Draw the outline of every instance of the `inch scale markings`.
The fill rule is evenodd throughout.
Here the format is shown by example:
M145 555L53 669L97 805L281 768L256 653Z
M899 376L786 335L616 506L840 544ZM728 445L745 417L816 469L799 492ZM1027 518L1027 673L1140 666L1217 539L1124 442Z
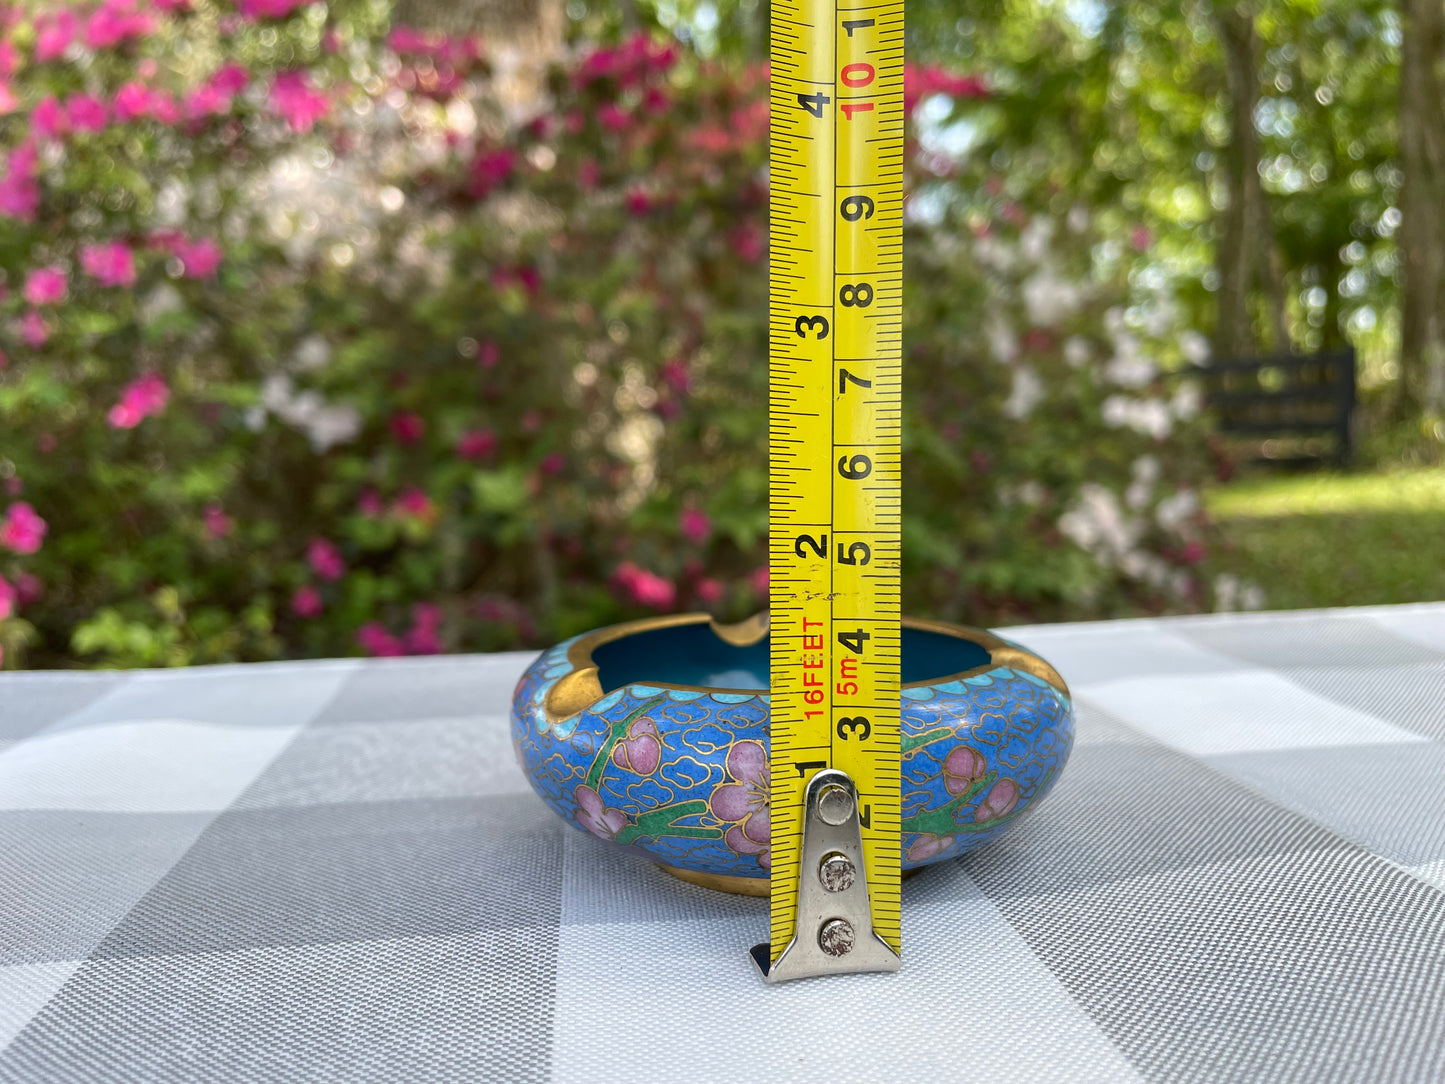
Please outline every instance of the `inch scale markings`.
M805 810L825 817L838 786L851 787L873 929L896 954L900 948L899 862L900 790L900 576L901 263L903 2L843 5L836 0L772 0L771 250L778 255L770 282L770 513L772 726L770 760L772 842L770 963L774 965L795 935L812 937L799 922L799 899L817 897L817 885L802 882Z

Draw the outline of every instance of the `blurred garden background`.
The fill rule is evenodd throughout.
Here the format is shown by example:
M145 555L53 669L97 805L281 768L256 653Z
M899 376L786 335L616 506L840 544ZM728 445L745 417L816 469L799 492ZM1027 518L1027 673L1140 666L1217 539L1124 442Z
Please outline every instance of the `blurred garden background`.
M737 619L766 605L767 4L761 0L394 0L11 0L0 7L0 639L4 667L137 666L533 647L631 615L699 608ZM990 625L1243 608L1284 608L1445 598L1445 16L1440 0L997 0L909 0L904 612ZM1282 460L1321 451L1309 438L1244 440L1222 434L1208 397L1211 365L1241 358L1334 351L1350 345L1358 359L1353 462L1286 470Z

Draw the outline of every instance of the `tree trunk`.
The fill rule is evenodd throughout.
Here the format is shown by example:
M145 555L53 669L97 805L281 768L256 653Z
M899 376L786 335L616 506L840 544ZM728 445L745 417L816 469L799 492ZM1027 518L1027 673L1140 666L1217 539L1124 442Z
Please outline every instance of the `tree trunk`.
M1440 0L1401 0L1402 30L1399 113L1400 127L1399 156L1403 179L1400 196L1402 223L1398 239L1403 268L1400 375L1396 399L1397 417L1415 417L1423 411L1445 409L1445 283L1445 121L1441 104L1445 99L1445 17Z
M1291 348L1286 319L1283 270L1273 242L1273 230L1259 172L1259 145L1254 119L1259 94L1255 55L1254 15L1248 8L1232 6L1215 10L1225 64L1230 103L1231 139L1223 157L1228 203L1220 217L1215 261L1219 279L1215 356L1221 360L1252 355L1259 351L1250 304L1253 289L1257 283L1269 316L1274 348L1284 353Z

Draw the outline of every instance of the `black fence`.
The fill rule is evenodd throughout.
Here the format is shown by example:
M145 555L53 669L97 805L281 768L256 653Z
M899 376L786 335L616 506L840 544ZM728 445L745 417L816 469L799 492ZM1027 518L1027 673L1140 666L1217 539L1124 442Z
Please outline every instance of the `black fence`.
M1352 347L1340 351L1307 356L1296 355L1227 361L1206 366L1202 373L1209 405L1216 416L1219 432L1233 436L1257 438L1262 441L1274 438L1321 435L1333 438L1333 460L1347 466L1353 454L1352 420L1356 403L1356 356ZM1321 458L1316 456L1293 456L1295 462Z

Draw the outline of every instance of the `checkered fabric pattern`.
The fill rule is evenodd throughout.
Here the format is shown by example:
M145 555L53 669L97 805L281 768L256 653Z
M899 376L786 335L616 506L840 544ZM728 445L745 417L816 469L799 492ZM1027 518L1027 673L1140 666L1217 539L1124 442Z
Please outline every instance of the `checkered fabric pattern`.
M965 1081L1445 1081L1445 604L1421 606L1032 627L1008 632L1056 664L1078 695L1078 745L1057 789L1037 814L988 849L922 872L904 888L904 970L765 987L746 954L767 933L766 903L691 887L558 821L532 793L512 759L506 710L527 655L202 668L183 672L15 674L0 678L0 1081L489 1081L624 1082Z

